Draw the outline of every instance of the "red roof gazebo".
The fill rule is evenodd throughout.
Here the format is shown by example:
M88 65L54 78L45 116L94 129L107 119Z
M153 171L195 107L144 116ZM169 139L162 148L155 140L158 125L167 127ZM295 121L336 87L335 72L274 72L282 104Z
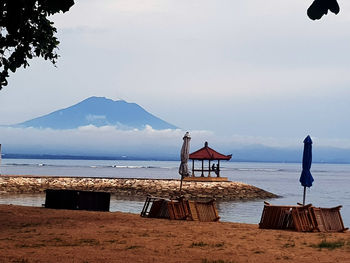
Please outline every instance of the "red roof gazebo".
M211 177L211 172L215 173L217 177L220 177L220 160L230 160L232 156L232 154L228 155L225 155L218 152L209 147L208 146L208 142L205 142L205 143L204 147L190 154L189 155L189 159L193 160L192 161L192 178L196 177L195 176L195 171L200 171L201 173L201 177L204 177L204 172L208 172L208 177ZM201 161L201 169L195 169L194 163L195 159ZM208 166L206 170L204 167L204 161L208 159ZM215 167L215 161L217 161L217 165ZM213 162L213 165L211 165L211 162Z

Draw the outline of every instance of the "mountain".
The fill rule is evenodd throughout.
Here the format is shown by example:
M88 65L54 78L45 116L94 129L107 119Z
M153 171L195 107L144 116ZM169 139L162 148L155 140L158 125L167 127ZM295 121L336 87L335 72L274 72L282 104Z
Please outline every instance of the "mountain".
M21 127L48 128L60 130L67 129L74 129L82 126L93 125L98 127L105 126L115 126L121 129L127 130L132 129L144 129L148 125L157 130L166 129L175 129L178 127L166 122L151 114L135 103L129 103L123 100L114 101L103 97L90 97L70 107L52 112L52 113L23 122L15 125Z

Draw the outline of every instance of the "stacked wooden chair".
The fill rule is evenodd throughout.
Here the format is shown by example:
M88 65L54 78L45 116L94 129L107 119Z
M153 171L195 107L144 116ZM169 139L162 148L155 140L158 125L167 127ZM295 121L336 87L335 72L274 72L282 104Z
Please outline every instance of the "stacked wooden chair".
M315 207L310 204L304 206L300 205L294 206L285 206L271 205L265 201L264 207L259 225L259 228L264 229L286 229L295 230L301 232L342 232L348 230L344 226L340 211L342 206L338 206L333 208L323 208Z
M184 220L201 221L208 222L217 221L221 218L218 215L214 199L208 202L191 201L185 199L181 197L175 200L169 200L153 197L147 197L141 213L141 217L160 218L165 218L173 220Z

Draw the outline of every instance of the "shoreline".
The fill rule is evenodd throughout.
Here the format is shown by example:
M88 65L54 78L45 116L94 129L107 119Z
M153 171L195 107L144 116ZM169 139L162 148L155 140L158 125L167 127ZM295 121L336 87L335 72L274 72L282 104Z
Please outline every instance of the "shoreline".
M267 263L274 262L303 262L307 263L322 262L347 262L350 250L350 232L340 233L305 233L283 230L269 230L259 229L257 224L248 224L224 222L202 222L144 218L135 214L116 212L98 212L71 210L61 210L33 207L9 205L0 205L0 258L5 262L126 262L163 262L174 263L255 262ZM328 247L323 244L334 244L333 248Z
M157 179L135 178L114 178L92 177L65 177L51 176L23 175L0 175L0 194L17 193L42 193L47 189L65 189L87 191L92 191L107 192L117 195L127 197L145 197L150 195L170 199L179 196L180 180L174 179ZM198 200L207 199L213 199L226 201L233 200L247 200L277 198L278 196L257 187L239 182L223 181L225 182L195 182L183 181L182 192L185 198Z

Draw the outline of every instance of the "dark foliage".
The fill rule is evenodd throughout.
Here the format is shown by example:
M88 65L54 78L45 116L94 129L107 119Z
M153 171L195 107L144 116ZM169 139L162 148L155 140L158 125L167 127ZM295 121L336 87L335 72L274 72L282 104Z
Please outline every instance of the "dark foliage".
M338 14L340 10L337 0L314 0L314 1L308 9L307 12L308 17L313 20L320 19L322 16L327 14L329 10L335 14Z
M56 51L59 42L55 35L57 31L52 22L47 17L61 11L66 13L74 4L74 0L0 0L0 11L1 15L0 20L0 90L8 84L7 79L9 76L9 70L14 72L19 68L29 66L28 60L34 57L42 57L46 60L50 60L54 65L58 57Z

